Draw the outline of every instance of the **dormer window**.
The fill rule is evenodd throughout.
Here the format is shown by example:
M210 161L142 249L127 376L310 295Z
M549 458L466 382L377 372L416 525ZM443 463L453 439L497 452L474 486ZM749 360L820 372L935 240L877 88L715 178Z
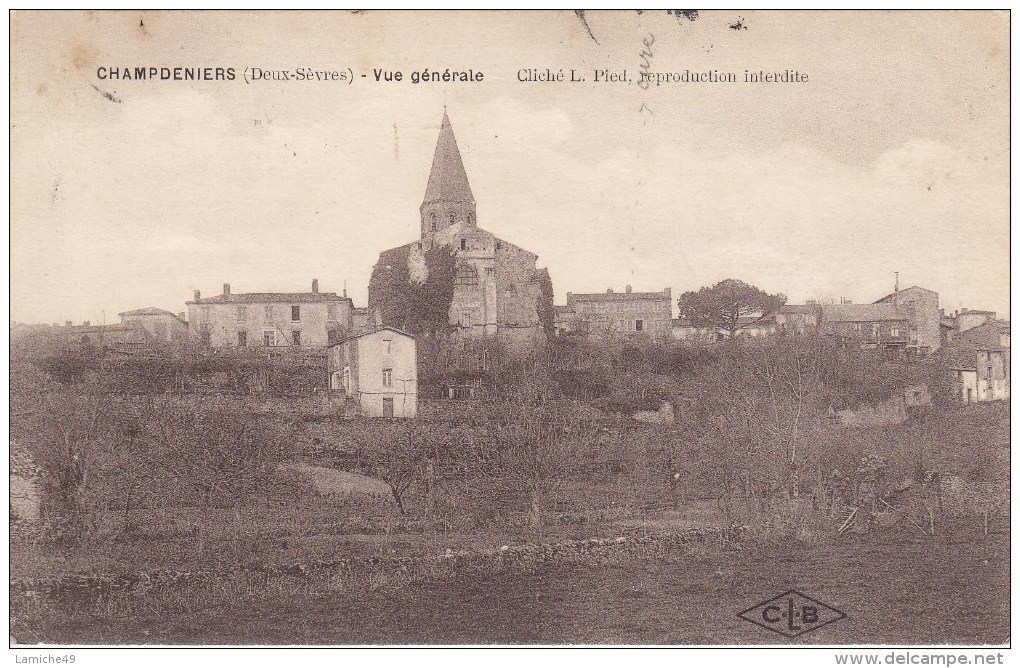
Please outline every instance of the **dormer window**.
M456 213L452 211L449 215L449 221L451 225L455 224L456 222Z

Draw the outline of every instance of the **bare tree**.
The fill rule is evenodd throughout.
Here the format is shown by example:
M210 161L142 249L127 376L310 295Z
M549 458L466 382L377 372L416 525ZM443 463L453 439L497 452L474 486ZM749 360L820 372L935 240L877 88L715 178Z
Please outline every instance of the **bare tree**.
M495 412L498 423L493 461L485 463L492 473L511 479L527 492L529 502L528 513L528 527L535 531L541 528L548 494L577 461L583 446L593 441L596 431L596 423L569 402L540 401L524 391L497 400Z

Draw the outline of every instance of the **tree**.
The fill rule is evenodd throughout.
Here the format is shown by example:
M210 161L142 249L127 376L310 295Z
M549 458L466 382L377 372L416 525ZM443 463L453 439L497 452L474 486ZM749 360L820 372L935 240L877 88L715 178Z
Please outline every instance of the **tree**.
M726 279L710 287L704 287L696 292L686 292L679 298L678 303L681 317L689 319L694 326L704 328L723 329L728 332L731 339L735 337L738 331L754 325L776 314L786 302L786 294L769 294L756 287L735 279Z
M512 394L498 399L495 405L496 424L494 450L490 452L491 460L482 463L481 470L512 483L515 488L526 492L528 501L528 527L537 533L541 528L549 496L565 479L572 467L576 466L583 450L595 437L598 427L590 415L567 402L555 402L536 400L527 388L522 388Z
M449 327L449 310L453 299L456 256L448 246L438 246L424 251L425 278L419 283L411 276L409 246L385 252L376 264L370 279L368 305L371 310L379 309L384 324L404 329L418 336L447 331Z
M537 305L537 310L540 323L547 336L551 336L555 334L555 316L553 287L550 275L547 269L541 269L537 275L538 282L540 290L540 294Z

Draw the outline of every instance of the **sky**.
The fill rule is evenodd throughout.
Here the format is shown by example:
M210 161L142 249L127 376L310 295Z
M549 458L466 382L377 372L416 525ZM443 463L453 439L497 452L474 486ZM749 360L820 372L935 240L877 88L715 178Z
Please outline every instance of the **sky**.
M307 291L316 277L323 291L347 291L358 307L366 304L368 278L380 251L417 239L420 207L445 104L477 203L478 226L533 252L550 272L558 304L571 292L672 289L675 296L732 276L801 303L809 299L872 302L892 291L895 279L937 291L946 312L969 306L1009 315L1009 20L1006 12L738 12L702 11L694 22L659 11L587 11L584 25L573 12L13 12L11 37L11 320L22 322L115 322L120 311L150 306L181 312L196 289L209 297L231 282L233 292ZM97 78L97 67L234 67L236 81L110 81ZM300 67L353 72L353 82L242 81L247 67L293 71ZM643 63L653 73L734 72L740 83L672 83L644 88L636 82ZM410 73L426 68L482 71L484 81L410 83ZM577 71L585 82L520 82L518 72L527 69ZM807 73L806 83L742 83L744 70ZM595 83L594 70L626 71L631 83ZM373 69L403 72L403 81L374 81Z

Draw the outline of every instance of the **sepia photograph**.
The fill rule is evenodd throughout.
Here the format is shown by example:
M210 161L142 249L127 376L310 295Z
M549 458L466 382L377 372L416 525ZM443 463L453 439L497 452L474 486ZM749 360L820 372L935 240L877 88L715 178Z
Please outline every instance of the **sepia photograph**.
M9 258L10 656L17 663L75 663L91 648L133 648L205 665L227 657L177 655L186 648L658 647L730 653L775 646L802 662L1002 665L1010 647L1010 12L1006 10L570 10L9 11Z

